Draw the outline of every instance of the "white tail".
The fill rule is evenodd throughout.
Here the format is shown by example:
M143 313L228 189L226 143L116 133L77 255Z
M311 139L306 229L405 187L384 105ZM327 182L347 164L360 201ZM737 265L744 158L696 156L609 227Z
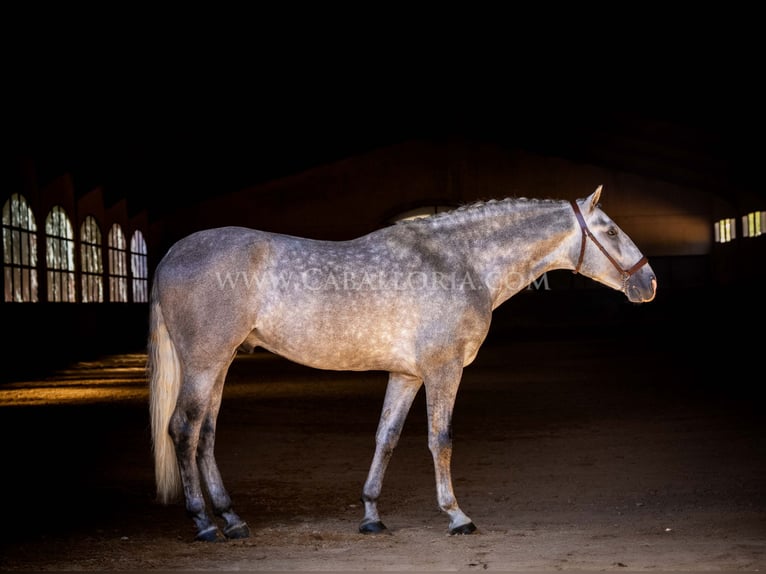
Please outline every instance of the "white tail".
M160 304L153 288L150 315L150 332L147 369L149 380L149 397L156 484L158 501L167 504L177 499L181 492L181 483L174 445L168 431L169 421L174 411L179 391L182 373L180 363L172 340L167 330Z

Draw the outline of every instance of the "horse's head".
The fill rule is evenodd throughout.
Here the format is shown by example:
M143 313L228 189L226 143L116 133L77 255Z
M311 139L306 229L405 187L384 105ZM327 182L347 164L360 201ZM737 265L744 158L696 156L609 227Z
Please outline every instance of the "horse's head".
M631 302L639 303L648 302L655 298L657 286L656 277L646 258L628 236L600 208L598 204L602 189L601 185L588 197L571 203L581 232L579 250L575 271L603 284L623 292Z

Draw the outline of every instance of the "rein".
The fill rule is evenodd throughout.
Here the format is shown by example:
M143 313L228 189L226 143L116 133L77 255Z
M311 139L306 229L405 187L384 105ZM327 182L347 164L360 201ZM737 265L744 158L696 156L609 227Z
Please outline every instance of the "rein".
M580 252L577 264L574 273L578 274L584 258L587 237L589 237L612 264L622 275L623 283L623 290L624 290L631 275L643 266L647 264L648 260L646 256L642 256L640 260L631 267L627 269L622 268L618 262L612 257L597 239L589 230L580 209L575 200L569 200L572 206L577 219L582 231L582 236Z

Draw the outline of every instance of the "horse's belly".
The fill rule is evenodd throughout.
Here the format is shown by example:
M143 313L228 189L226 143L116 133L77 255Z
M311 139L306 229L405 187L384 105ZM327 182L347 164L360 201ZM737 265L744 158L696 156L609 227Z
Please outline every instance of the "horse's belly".
M323 293L322 297L309 298L302 296L272 298L267 305L262 305L255 319L252 343L295 362L317 368L333 370L382 370L417 374L426 360L472 359L479 344L486 334L489 319L466 299L436 291L426 298L421 293L380 291L345 294Z
M376 370L399 371L410 368L416 364L417 348L415 341L414 326L407 321L389 322L375 321L370 318L357 317L353 320L301 322L283 321L277 325L259 327L254 333L254 343L292 361L316 368L332 370Z
M383 370L390 371L409 371L414 365L414 353L407 352L402 344L384 344L370 341L356 346L332 341L308 341L278 342L266 340L260 342L259 346L294 362L315 368L330 370L353 371Z

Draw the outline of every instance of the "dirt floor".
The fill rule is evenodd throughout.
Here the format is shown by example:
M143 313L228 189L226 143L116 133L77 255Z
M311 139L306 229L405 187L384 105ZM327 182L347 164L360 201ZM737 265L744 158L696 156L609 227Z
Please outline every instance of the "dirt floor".
M753 571L766 568L766 427L761 390L749 383L736 355L665 325L660 332L609 329L493 339L466 370L455 410L453 470L457 499L479 528L473 536L448 536L446 516L437 509L422 392L412 410L385 479L380 509L389 534L364 536L356 531L362 512L359 497L374 448L374 436L386 381L384 373L341 373L310 370L261 351L237 359L231 369L219 423L217 456L237 511L250 524L251 538L214 544L193 541L194 527L181 507L155 504L142 354L119 355L78 364L47 379L0 386L0 428L3 438L2 478L4 514L0 566L3 571L78 570L82 571L221 570L282 571L542 571L565 570L634 571ZM756 356L756 377L763 381L763 356Z

